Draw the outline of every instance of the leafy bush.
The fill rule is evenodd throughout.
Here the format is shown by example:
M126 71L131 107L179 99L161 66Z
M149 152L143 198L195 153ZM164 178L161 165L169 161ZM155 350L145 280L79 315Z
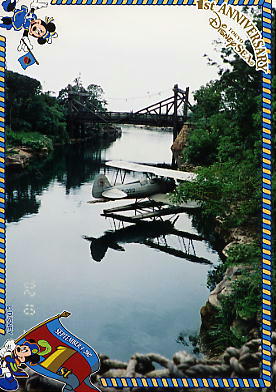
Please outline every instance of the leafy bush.
M208 165L215 161L216 156L217 142L217 138L214 134L210 134L207 130L201 129L195 129L191 134L189 140L189 145L185 149L183 155L184 160L189 162L190 161L197 165Z
M8 129L6 133L8 148L12 146L27 147L32 149L38 151L46 147L49 152L53 149L53 144L51 139L44 135L34 132L14 132Z
M208 218L216 218L218 215L224 223L224 227L234 227L256 223L259 216L261 202L260 193L260 177L257 176L261 169L257 169L254 162L247 161L238 165L233 160L222 163L217 162L208 167L202 167L197 172L198 176L195 182L182 183L175 191L172 198L174 202L181 202L190 199L198 200L202 201L203 213Z
M247 263L253 265L260 265L261 261L261 250L259 244L255 243L250 243L252 244L238 244L234 246L233 246L228 250L227 261L227 265L243 263L243 264Z
M238 244L231 246L227 252L227 257L225 261L215 266L212 270L208 271L207 283L207 287L212 291L215 287L223 278L226 270L229 266L241 264L249 264L257 270L261 263L261 251L260 246L256 243L251 243L249 244Z
M57 98L53 97L48 93L42 93L40 82L35 79L15 73L10 71L6 71L6 96L7 100L6 109L6 123L16 134L26 132L29 134L25 139L25 144L39 148L47 143L47 139L38 140L34 133L38 133L49 136L55 142L62 143L68 141L68 134L66 128L66 120L64 111L62 105L58 102ZM10 135L10 142L20 142L20 137Z
M241 279L239 279L233 283L233 293L231 294L230 299L226 297L228 302L230 302L227 306L234 306L234 310L237 316L242 319L248 320L257 318L261 311L261 271L257 269L248 274L244 273Z
M206 336L205 338L208 342L208 348L214 353L220 354L229 346L241 347L249 338L248 333L250 326L256 326L259 319L260 321L261 305L261 273L257 270L252 270L251 272L243 271L237 280L232 283L232 291L230 295L226 296L221 299L221 307L216 309L217 311L214 316L212 327L207 331L205 331ZM244 320L247 326L244 330L235 326L234 322L238 320Z

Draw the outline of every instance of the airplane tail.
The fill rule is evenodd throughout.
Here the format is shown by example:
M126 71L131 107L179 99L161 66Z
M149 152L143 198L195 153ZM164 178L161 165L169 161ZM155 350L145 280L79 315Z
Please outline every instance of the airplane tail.
M105 175L101 174L100 174L95 177L95 178L92 189L92 196L96 198L101 198L102 196L102 194L106 189L111 187L112 186Z

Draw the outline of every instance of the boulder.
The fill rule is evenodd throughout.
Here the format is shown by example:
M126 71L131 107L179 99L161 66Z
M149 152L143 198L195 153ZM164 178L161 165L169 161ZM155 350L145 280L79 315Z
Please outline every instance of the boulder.
M185 123L181 129L172 146L171 145L171 149L174 153L175 152L181 153L187 144L188 135L191 128L190 124L186 123Z
M8 150L7 153L6 160L5 162L7 167L14 169L21 169L25 168L28 163L33 156L33 154L29 149L25 148L13 148L12 150Z
M220 301L222 297L231 294L232 290L231 286L234 281L238 279L239 275L244 271L248 271L248 274L252 268L250 265L245 265L241 264L243 265L237 265L229 267L227 269L221 282L219 282L215 288L210 294L208 300L209 303L214 307L220 307Z
M182 163L182 153L183 149L187 146L188 142L188 135L191 128L190 124L186 123L187 124L184 124L175 140L174 141L171 147L171 149L173 153L173 155L178 167L180 167Z

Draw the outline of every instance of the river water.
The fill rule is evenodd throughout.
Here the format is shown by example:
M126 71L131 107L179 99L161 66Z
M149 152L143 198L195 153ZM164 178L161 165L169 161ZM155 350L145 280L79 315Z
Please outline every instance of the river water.
M117 359L126 360L135 352L156 352L169 357L176 351L184 349L191 351L191 347L183 347L177 340L180 333L187 335L197 333L200 326L200 308L206 301L209 292L206 287L207 273L213 266L167 253L159 249L169 248L206 259L215 265L218 260L218 255L207 242L194 240L192 244L181 236L163 233L159 238L154 238L144 230L124 229L114 234L113 222L100 215L103 209L127 203L123 201L110 202L103 204L90 204L93 179L100 172L104 171L103 161L119 159L148 163L157 162L171 162L170 148L172 132L124 125L122 137L111 144L99 145L73 145L56 150L46 161L35 162L26 175L7 177L7 260L8 304L12 305L14 313L14 338L45 319L66 310L72 313L71 317L63 321L66 328L92 346L96 351ZM175 230L197 234L188 214L180 214L177 220L173 219ZM90 243L83 236L93 237L98 245L105 247L101 254L101 262L96 262L91 256ZM141 176L137 173L127 175L127 181ZM107 174L110 179L115 176L114 170L109 169ZM105 234L110 229L113 233Z

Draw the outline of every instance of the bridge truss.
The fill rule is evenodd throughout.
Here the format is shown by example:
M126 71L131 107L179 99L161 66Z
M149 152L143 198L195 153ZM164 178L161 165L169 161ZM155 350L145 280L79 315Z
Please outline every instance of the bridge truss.
M173 95L169 97L135 112L111 112L99 110L90 102L88 104L85 99L89 94L82 92L69 92L69 110L68 121L80 121L93 123L134 124L162 127L173 127L173 139L175 140L180 129L185 122L187 122L188 116L188 109L192 107L188 100L189 96L189 86L184 90L180 89L176 83L173 89Z

